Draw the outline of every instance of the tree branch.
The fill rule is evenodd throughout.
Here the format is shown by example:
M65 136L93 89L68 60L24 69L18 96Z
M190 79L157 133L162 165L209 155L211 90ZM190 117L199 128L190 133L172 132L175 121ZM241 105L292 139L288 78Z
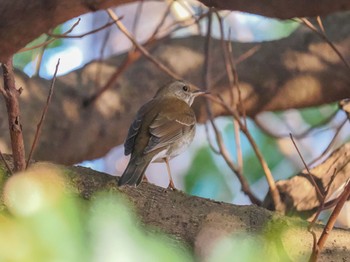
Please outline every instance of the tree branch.
M16 89L15 79L12 62L12 56L9 60L2 64L3 74L4 88L2 89L2 93L5 101L7 112L8 123L8 127L10 135L11 146L14 159L14 171L20 171L25 169L25 154L23 136L22 131L22 127L20 117L19 96L23 89ZM4 131L3 134L8 132Z
M313 1L293 0L294 1L286 0L282 1L276 0L263 0L259 1L253 0L198 0L209 7L229 10L246 12L274 18L287 19L297 17L311 17L325 15L340 11L345 11L350 9L350 2L346 0L341 0L333 2L326 0Z
M41 34L46 32L60 24L73 18L88 12L102 10L123 4L134 2L133 0L126 0L92 1L86 0L82 1L60 0L62 1L50 0L45 1L39 0L28 1L24 0L10 1L8 0L0 6L0 39L7 39L0 42L0 61L4 62L18 50L36 38ZM317 1L306 1L300 0L296 1L284 0L263 1L257 0L238 0L233 1L221 0L201 0L201 2L209 6L213 6L219 9L225 9L242 11L267 16L286 19L286 18L325 15L335 12L349 10L350 4L349 0L339 0L329 1L325 0Z
M93 62L65 76L58 77L56 83L56 94L51 103L34 159L53 160L60 163L70 164L103 156L113 147L122 143L128 127L138 108L153 96L156 90L170 79L154 65L142 57L119 76L118 81L90 107L83 109L82 102L96 92L95 71L102 68L100 79L107 81L125 59L125 54L100 62ZM237 65L237 73L240 77L240 85L242 100L247 116L253 117L263 111L272 111L320 105L350 97L350 78L348 70L334 51L315 34L307 28L301 27L289 37L281 40L261 43L258 51ZM203 37L194 36L181 39L166 39L156 43L149 52L183 78L200 86L204 54L198 50L199 44L204 42ZM21 106L25 140L33 141L35 130L33 116L39 116L45 101L49 81L36 77L28 78L22 73L16 72L16 81L24 90ZM225 63L222 58L221 40L213 40L211 57L213 65L211 75L220 80L212 84L212 93L218 93L224 98L226 103L230 103L232 88L226 75ZM325 29L329 38L335 43L340 50L347 50L350 45L350 13L328 17L324 22ZM256 45L247 43L233 43L236 56L244 54ZM202 102L199 98L194 105L198 120L203 123L207 118ZM230 115L222 106L214 104L212 108L214 116ZM5 121L4 108L0 103L0 120ZM0 137L1 144L9 144L8 138ZM350 52L343 52L346 59L350 60ZM3 125L0 125L0 133L6 132ZM10 152L4 148L1 148L3 152ZM338 29L342 24L342 30ZM56 143L51 141L61 141Z
M271 254L281 254L290 261L307 261L312 251L313 236L307 231L308 223L299 219L285 217L256 206L239 206L188 195L182 192L169 190L147 183L143 183L138 187L129 187L117 188L117 181L115 177L86 168L80 167L58 167L64 169L69 186L84 199L90 200L95 193L102 191L114 192L122 192L130 200L142 222L150 227L159 229L171 235L191 248L202 259L206 257L217 241L233 234L247 234L251 237L261 238L268 247ZM349 231L334 228L331 232L318 261L342 261L349 258L349 241L350 235ZM320 235L323 227L316 224L314 231L316 235ZM0 176L5 175L1 171ZM11 160L7 156L7 161ZM0 197L0 207L2 199Z

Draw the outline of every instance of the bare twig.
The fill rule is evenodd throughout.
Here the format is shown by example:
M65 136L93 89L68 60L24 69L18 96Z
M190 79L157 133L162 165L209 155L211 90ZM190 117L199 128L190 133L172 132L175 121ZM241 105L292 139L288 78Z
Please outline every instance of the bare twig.
M326 35L324 32L324 28L322 26L321 29L322 31L317 30L317 29L308 19L304 18L300 18L300 19L304 24L318 35L329 45L342 61L346 67L350 70L350 66L349 64L341 53L338 49L333 43Z
M228 166L233 172L241 183L242 188L241 190L248 196L252 203L257 205L261 205L261 201L251 192L249 185L245 178L242 174L240 168L236 166L234 162L231 160L230 155L228 151L224 145L223 139L213 119L210 103L206 102L206 107L210 122L213 128L218 146L220 155L222 156ZM210 64L210 54L211 32L212 10L208 11L208 24L205 44L204 49L205 54L205 58L203 74L203 83L205 90L208 90L210 85L210 72L209 68Z
M318 218L319 214L323 211L326 204L326 202L331 186L332 185L334 180L336 176L337 171L338 170L334 169L334 172L332 176L331 177L330 182L329 182L327 187L325 191L324 197L321 202L320 206L319 206L317 211L312 221L308 227L308 230L311 231Z
M325 34L325 30L323 25L322 20L320 16L317 16L316 20L317 18L317 22L322 32Z
M208 144L211 149L215 154L220 155L220 150L215 148L215 147L210 138L209 133L208 125L209 124L205 123L205 131L208 143Z
M137 6L137 8L135 14L134 20L132 25L132 29L131 31L134 36L135 37L136 37L137 31L137 29L141 15L141 13L143 8L144 0L140 0Z
M42 113L41 117L37 126L37 128L30 152L28 158L26 165L26 168L28 168L33 153L37 144L38 139L40 135L41 128L47 112L53 93L54 86L60 62L60 59L58 59L55 70L54 74L49 91L49 92L45 106Z
M324 228L322 233L317 243L317 247L310 257L310 261L315 262L316 262L320 253L321 252L328 237L333 228L337 218L346 201L347 201L350 196L350 184L349 180L348 180L344 190L340 196L337 204L330 216L326 225Z
M334 144L338 135L343 127L346 123L348 119L346 119L338 126L336 131L332 139L325 150L316 158L309 163L310 167L312 165L323 157L327 154Z
M240 94L240 90L238 80L238 75L236 70L234 64L231 45L229 41L224 41L224 32L222 19L218 11L214 11L219 21L222 47L226 70L230 85L230 104L237 108L237 101L233 98L235 98L234 91L238 89L239 96L238 103L243 107ZM239 173L243 174L243 158L241 144L240 134L240 130L239 125L235 119L233 118L234 133L237 156L237 162ZM230 35L229 38L230 40Z
M111 9L107 9L107 12L110 17L114 20L117 26L124 34L135 46L144 56L152 62L161 70L170 76L175 79L181 79L181 77L172 71L167 67L156 59L141 45L136 41L128 31L121 21L119 21L119 17Z
M256 143L246 126L240 121L240 117L236 111L232 110L232 108L226 104L223 100L217 97L211 95L207 95L206 97L215 103L219 104L225 108L237 121L239 125L242 132L244 133L252 147L261 165L265 175L270 191L272 198L274 204L275 210L282 210L283 208L283 204L282 204L278 189L275 182L270 169L269 168L265 160Z
M18 98L21 92L21 89L17 90L15 84L14 72L13 71L12 56L6 62L2 64L4 83L4 89L0 89L5 99L7 109L9 126L11 141L12 151L14 162L14 171L21 171L25 169L25 153L23 135L22 130L22 126L20 120L20 109L19 102Z
M92 30L88 32L78 35L67 35L67 32L63 34L57 34L47 33L47 35L57 39L62 38L69 38L67 39L76 38L82 38L88 35L90 35L98 32L104 29L109 27L114 24L115 21L112 21L108 22L102 26L98 28ZM118 18L121 19L123 19L123 17Z
M319 188L310 171L299 149L295 142L292 134L290 134L290 138L293 144L297 151L299 156L303 163L305 168L306 169L309 176L313 185L315 188L319 200L322 201L323 198L324 200L324 197Z
M293 137L296 139L300 139L305 137L313 131L321 126L323 126L329 123L334 117L337 113L338 112L337 110L331 113L331 114L321 121L317 123L303 131L297 134L293 134ZM256 118L255 117L254 121L257 126L264 132L270 136L274 138L280 138L289 137L289 133L281 134L279 134L273 133L269 130ZM324 130L319 130L319 132L323 131ZM286 123L285 125L288 127L288 126Z
M10 175L11 174L12 175L13 174L11 169L9 165L8 164L8 163L5 158L0 149L0 154L1 158L3 161Z
M167 7L159 23L158 24L147 42L151 41L156 38L156 36L158 33L160 29L164 23L167 17L170 13L172 5L173 5L174 1L171 1L167 6Z
M35 71L34 75L39 75L41 66L44 53L47 46L48 45L43 45L45 46L42 46L37 57L36 68L35 66ZM45 41L44 42L48 41L49 40L49 36L47 36Z
M111 34L111 27L109 27L104 36L102 42L99 54L99 59L96 61L102 61L103 59L105 49L107 45L107 43ZM101 63L99 63L96 71L95 78L96 86L100 87L100 78L102 70L102 68L103 68ZM108 19L110 19L109 17Z
M53 38L49 40L37 45L29 47L25 47L21 49L16 54L28 51L44 46L46 46L55 41L58 38ZM79 23L81 19L79 18L73 25L70 29L61 35L60 38L61 38L66 35L73 31L74 29Z

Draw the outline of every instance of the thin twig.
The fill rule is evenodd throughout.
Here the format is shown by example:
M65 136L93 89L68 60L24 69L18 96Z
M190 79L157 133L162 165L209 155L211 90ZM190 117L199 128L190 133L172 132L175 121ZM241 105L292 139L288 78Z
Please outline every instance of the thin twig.
M236 119L238 124L239 124L241 130L245 135L252 147L260 163L265 175L270 191L273 201L275 209L276 210L282 210L283 208L282 203L279 192L273 177L271 171L268 166L267 163L259 149L256 143L246 126L240 121L240 117L236 111L232 110L232 108L225 103L220 97L217 97L210 95L205 96L210 100L222 106Z
M215 148L215 147L211 140L209 134L209 130L208 125L206 122L204 126L205 128L206 137L209 145L209 146L214 153L218 155L220 155L220 150Z
M317 247L311 256L310 261L315 262L316 262L320 253L321 252L328 237L333 228L337 218L345 203L348 199L350 196L350 184L349 180L348 180L344 190L340 196L337 204L330 216L325 227L324 228L322 233L317 243Z
M1 151L0 149L0 155L10 175L11 174L12 175L13 174L11 169L6 160L2 152Z
M327 154L334 144L338 135L343 127L346 123L348 119L346 119L338 126L336 131L332 139L325 150L316 158L309 163L310 166L314 164L314 163L318 161Z
M147 42L151 41L156 38L156 36L158 33L160 29L164 24L167 17L170 13L172 5L173 5L174 1L171 1L167 6L167 7L159 23L158 24Z
M309 176L318 196L318 198L321 202L322 199L324 199L324 195L321 192L316 182L313 177L313 176L310 171L310 170L307 165L298 147L295 142L292 134L290 134L290 138L293 144L297 151L299 156L302 161L304 166L307 171L307 173Z
M225 64L225 66L230 85L230 100L231 98L230 104L237 108L237 103L235 100L234 92L237 88L239 95L238 103L242 102L241 101L240 94L240 90L238 80L238 75L235 69L233 59L232 50L231 46L230 41L225 41L224 37L224 33L223 22L219 12L215 11L215 13L219 21L222 48L224 52L223 53ZM234 133L235 141L237 156L237 162L239 173L243 174L243 157L241 145L240 132L239 123L238 125L237 120L233 119ZM230 32L229 34L229 40L230 38Z
M102 42L99 54L99 58L97 61L101 62L103 59L105 49L107 45L107 43L111 34L111 27L109 27L104 36ZM96 86L100 87L100 78L102 70L102 63L98 63L98 65L95 76L95 80ZM108 20L110 20L110 17L108 17Z
M109 27L114 24L115 21L112 21L108 22L104 25L98 28L92 30L88 32L78 35L67 35L67 33L61 34L56 34L48 33L46 34L52 37L57 39L60 38L66 38L70 39L75 38L82 38L88 35L90 35L98 32L104 29ZM123 17L118 18L121 19L123 19Z
M29 47L25 47L21 49L16 54L28 51L44 46L46 46L55 41L58 38L53 38L49 40L37 45ZM73 25L70 29L61 35L60 38L62 38L62 36L66 35L73 31L74 29L79 23L81 19L79 18Z
M132 26L132 30L131 31L134 37L136 38L137 32L137 28L139 24L140 16L141 18L141 13L143 8L144 0L140 0L137 6L135 14L134 19Z
M350 70L350 66L349 64L341 53L338 49L333 43L333 42L329 40L329 39L324 32L317 30L317 29L308 19L304 18L300 18L301 21L309 28L321 37L334 51L342 61L346 67Z
M318 17L316 18L319 26L322 32L325 34L325 30L323 25L322 20L320 16L316 16Z
M174 79L181 79L181 77L172 71L162 63L160 62L153 56L141 45L136 41L128 31L121 21L119 21L119 17L111 9L107 9L107 12L110 17L114 20L117 26L124 34L135 46L138 50L140 50L143 55L152 62L161 70L170 76Z
M35 66L35 71L34 75L39 75L41 66L42 65L42 61L45 50L47 46L48 45L43 45L45 46L42 46L37 57L36 68ZM49 40L49 36L47 36L45 41L44 42L48 41Z
M300 139L305 137L311 133L313 131L320 128L320 126L323 126L329 123L334 117L337 114L338 110L337 110L333 112L328 116L324 119L303 131L297 134L293 134L293 137L296 139ZM270 136L274 138L282 138L289 137L289 133L281 134L272 133L269 129L264 126L256 117L254 120L254 121L257 126L264 132ZM319 132L323 131L324 130L319 130ZM284 124L287 126L288 126L286 123ZM329 129L324 129L327 130Z
M14 172L25 170L25 153L23 136L22 127L20 120L20 115L19 96L22 90L21 88L17 90L16 88L13 67L12 60L14 59L11 57L4 63L2 63L3 74L4 84L4 89L0 89L5 99L7 109L9 126L11 141L12 150L14 165Z
M60 59L58 59L53 77L49 91L49 92L46 103L44 108L39 122L37 126L37 128L30 152L28 158L26 165L26 167L27 169L29 165L36 146L37 144L38 139L40 135L42 125L46 115L53 93L55 81L56 81L56 77L58 70L60 62Z
M317 211L313 219L309 225L308 228L309 231L312 231L312 229L317 220L319 215L324 209L326 202L331 186L333 183L337 173L337 169L334 169L333 175L331 177L330 182L329 182L327 187L325 191L324 197L321 202L320 206L319 206Z

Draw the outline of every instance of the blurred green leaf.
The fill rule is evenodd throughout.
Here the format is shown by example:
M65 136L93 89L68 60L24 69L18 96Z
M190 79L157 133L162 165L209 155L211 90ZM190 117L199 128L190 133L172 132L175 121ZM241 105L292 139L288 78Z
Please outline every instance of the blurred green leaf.
M143 228L133 211L132 204L116 191L97 194L89 201L85 201L70 192L61 170L50 164L39 165L10 178L1 190L3 199L9 210L0 210L0 261L10 261L14 262L25 261L63 261L67 262L92 261L100 262L107 261L124 261L137 262L141 261L158 262L169 261L174 262L193 261L192 256L184 246L171 237L149 228Z
M338 107L336 103L331 104L318 107L313 107L302 109L299 110L300 113L305 122L306 122L311 126L319 125L321 123L325 120L330 116L334 114L338 109Z
M29 51L19 53L14 55L13 60L14 67L18 69L23 70L25 67L27 65L35 59L43 49L44 47L40 47ZM28 47L32 47L40 44L43 43L49 39L47 35L43 34L25 46ZM62 46L63 44L63 40L61 39L56 39L56 40L46 46L45 46L45 50ZM54 34L61 34L62 32L62 25L58 25L53 31Z
M213 159L210 147L202 147L197 151L195 156L193 160L193 163L185 178L185 190L190 194L222 201L230 201L232 198L232 194L230 189L227 185L224 175L218 168Z
M248 120L247 122L249 130L254 139L257 144L259 149L267 162L270 169L272 170L284 159L279 149L275 139L269 136L264 133L258 128L255 125L252 121ZM252 147L247 139L244 135L241 135L241 145L243 157L244 169L244 175L250 183L253 183L265 175L260 163ZM235 148L234 131L233 124L229 123L224 130L224 135L225 143L229 148L232 155L234 159L237 159L236 146Z

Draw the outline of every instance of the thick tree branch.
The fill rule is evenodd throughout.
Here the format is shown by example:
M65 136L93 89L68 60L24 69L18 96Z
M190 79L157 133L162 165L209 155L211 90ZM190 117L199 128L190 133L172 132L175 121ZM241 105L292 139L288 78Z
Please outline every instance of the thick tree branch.
M70 164L103 156L114 146L122 143L131 120L139 107L147 100L151 98L159 86L170 80L169 78L146 59L140 58L121 75L118 82L93 105L84 109L82 105L84 100L96 92L95 71L101 69L100 79L108 80L115 70L124 60L125 54L102 62L93 62L83 68L57 79L56 86L56 93L52 100L34 159L53 160L60 163ZM237 72L240 77L240 85L244 107L248 116L253 117L260 112L281 110L319 105L350 97L350 74L334 51L316 35L307 28L302 27L289 37L278 41L260 43L260 48L256 53L237 65ZM203 43L203 37L190 37L182 39L163 40L154 46L151 53L183 78L200 86L204 55L200 48ZM45 103L49 81L37 77L29 78L17 71L17 82L24 90L21 99L21 104L25 141L33 141L35 130L42 108ZM323 21L328 36L342 52L345 58L350 60L350 13L331 16ZM220 40L212 40L212 62L215 66L211 74L214 78L212 92L222 94L228 104L232 90L225 72L225 63L222 58L222 50ZM233 48L237 57L253 48L256 44L234 43ZM6 126L2 123L6 122L3 104L0 104L0 133L7 134ZM206 121L206 113L199 100L195 107L200 122ZM213 103L213 112L215 116L227 114L226 109ZM0 139L0 145L9 145L8 139L3 135ZM0 149L4 152L9 152L9 146Z
M311 254L313 240L312 236L307 230L308 223L299 219L285 217L256 206L239 206L187 195L182 192L169 190L146 183L142 183L138 188L132 187L117 188L117 178L90 169L79 167L72 167L68 170L64 167L59 167L66 170L69 187L82 197L89 200L98 191L121 192L127 196L136 209L138 215L144 224L161 230L175 237L180 241L188 245L200 258L205 258L215 243L226 236L233 234L247 234L251 237L257 237L269 246L271 254L283 254L281 261L307 261ZM344 261L350 258L349 246L350 232L345 230L333 229L320 256L319 261ZM321 234L323 227L318 225L313 228L317 236ZM4 164L0 161L0 167L4 170ZM2 200L0 196L0 207ZM5 174L0 172L0 176ZM0 177L1 182L4 177ZM40 165L49 165L43 163Z
M299 17L309 17L326 15L335 12L349 10L350 8L350 2L346 0L342 0L331 2L327 0L311 0L307 1L301 0L287 0L283 1L275 0L261 0L259 1L253 0L198 0L208 6L223 9L239 11L251 13L269 17L284 19Z
M13 54L40 35L47 32L58 25L68 20L91 11L103 10L107 8L127 3L134 2L133 0L111 0L105 1L99 0L93 1L87 0L81 1L73 0L49 0L45 1L39 0L28 1L24 0L19 0L15 1L9 0L4 0L0 6L0 39L7 39L0 42L0 61L4 62ZM310 16L325 15L338 11L350 10L350 2L347 0L339 0L329 1L325 0L319 1L306 1L300 0L296 1L286 0L278 0L268 1L252 0L248 1L244 0L235 1L219 0L201 0L204 4L222 9L236 10L278 18L286 18Z

